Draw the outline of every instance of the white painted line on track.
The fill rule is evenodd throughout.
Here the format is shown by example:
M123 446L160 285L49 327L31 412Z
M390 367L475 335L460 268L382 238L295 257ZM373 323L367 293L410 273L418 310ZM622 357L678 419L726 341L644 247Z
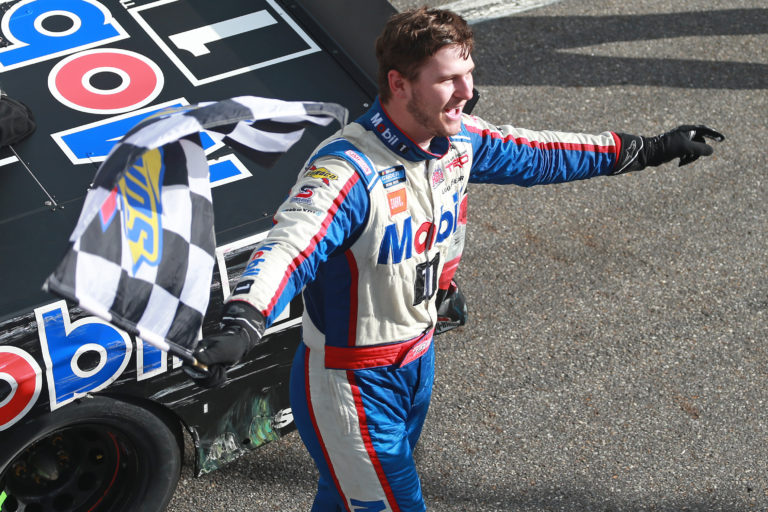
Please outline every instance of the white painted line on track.
M504 17L521 12L555 3L561 0L458 0L440 6L440 8L451 10L459 14L466 19L468 23L472 24Z

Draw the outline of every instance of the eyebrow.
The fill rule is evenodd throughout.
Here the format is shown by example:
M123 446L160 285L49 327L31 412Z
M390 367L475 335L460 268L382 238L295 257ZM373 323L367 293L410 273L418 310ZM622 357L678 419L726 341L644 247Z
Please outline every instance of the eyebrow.
M442 75L439 75L438 78L440 80L445 80L473 73L475 69L475 65L466 72L462 73L454 73Z

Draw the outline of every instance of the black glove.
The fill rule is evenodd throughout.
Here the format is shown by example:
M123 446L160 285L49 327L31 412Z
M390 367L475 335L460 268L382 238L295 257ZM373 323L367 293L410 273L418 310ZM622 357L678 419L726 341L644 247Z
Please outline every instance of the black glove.
M643 169L649 166L657 166L679 157L679 167L688 164L703 156L710 156L713 152L713 148L705 142L705 137L719 142L725 139L724 135L712 129L702 125L684 125L664 134L654 137L643 137L619 133L622 145L621 154L617 166L617 170L612 174L619 174Z
M463 294L455 281L451 280L447 290L438 290L437 303L437 319L435 333L440 334L448 331L460 326L465 325L467 318L467 308L465 299Z
M228 369L238 363L246 354L250 350L260 342L265 330L265 320L262 314L251 305L242 301L233 301L225 305L220 325L219 331L203 338L194 350L194 355L197 361L207 366L208 371L184 365L184 370L197 384L208 388L221 386L226 382Z

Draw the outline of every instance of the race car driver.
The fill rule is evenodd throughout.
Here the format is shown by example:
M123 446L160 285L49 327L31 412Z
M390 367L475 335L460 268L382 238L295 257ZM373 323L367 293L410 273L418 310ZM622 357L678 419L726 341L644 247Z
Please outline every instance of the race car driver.
M449 287L463 250L467 213L467 184L480 182L532 186L635 171L679 158L681 166L713 151L704 138L723 140L722 134L703 126L683 126L653 138L608 132L597 135L530 130L495 125L462 112L473 95L473 34L464 20L450 11L424 8L393 15L376 43L379 66L379 97L367 113L321 144L310 158L287 199L276 214L274 226L255 251L225 307L220 331L203 339L196 350L197 359L211 368L202 385L220 385L226 380L226 371L260 341L264 331L296 294L304 291L303 341L296 354L291 375L291 405L298 430L321 475L312 511L424 511L425 506L412 454L427 414L434 374L433 338L439 301Z

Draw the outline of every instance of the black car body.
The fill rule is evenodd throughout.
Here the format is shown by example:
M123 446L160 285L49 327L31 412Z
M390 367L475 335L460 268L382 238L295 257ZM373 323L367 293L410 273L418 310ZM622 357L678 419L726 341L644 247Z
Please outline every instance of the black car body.
M94 173L114 142L140 119L161 108L248 95L293 100L336 102L349 109L352 120L366 109L376 94L373 40L393 8L384 0L151 0L21 0L1 3L3 46L0 50L0 90L29 106L35 118L37 130L23 141L0 148L0 510L162 510L175 489L183 446L182 427L190 433L196 450L195 474L202 474L293 429L286 384L293 353L300 338L301 299L295 299L283 317L268 331L269 340L233 370L227 386L210 391L194 386L181 370L179 361L109 324L42 291L40 286L62 258ZM262 169L225 147L209 147L218 250L204 334L215 325L224 298L244 267L254 243L271 227L271 218L313 147L337 127L308 129L302 140L271 169Z

